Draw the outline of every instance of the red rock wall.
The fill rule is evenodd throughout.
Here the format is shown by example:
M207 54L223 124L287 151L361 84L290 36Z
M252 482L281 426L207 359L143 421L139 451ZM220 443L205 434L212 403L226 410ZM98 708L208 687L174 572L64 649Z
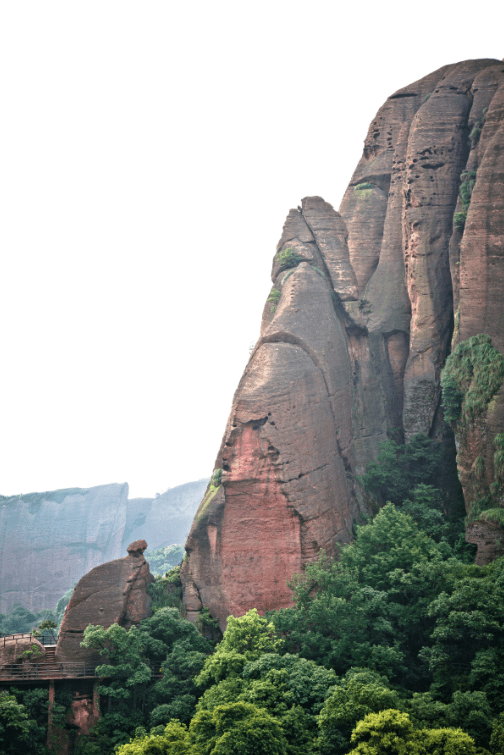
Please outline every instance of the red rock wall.
M262 610L290 605L291 595L285 581L323 548L331 554L352 537L352 526L366 510L357 479L376 456L380 442L397 433L407 440L420 432L442 438L455 471L454 437L444 425L440 405L440 373L452 342L482 332L491 334L494 345L504 352L503 284L504 184L504 64L494 60L474 60L445 67L393 94L378 112L369 129L363 153L338 212L320 198L310 197L288 215L273 263L272 279L279 301L269 300L264 307L261 335L238 388L216 466L223 469L222 485L209 488L198 512L186 546L188 556L182 572L188 617L194 618L203 604L224 624L227 614L240 614L254 606ZM460 177L464 170L478 171L464 232L454 228L454 213L461 210ZM483 436L488 459L494 434L503 430L504 404L500 394L487 414ZM296 252L299 263L292 269L282 268L281 252ZM480 139L474 138L473 127L483 120Z

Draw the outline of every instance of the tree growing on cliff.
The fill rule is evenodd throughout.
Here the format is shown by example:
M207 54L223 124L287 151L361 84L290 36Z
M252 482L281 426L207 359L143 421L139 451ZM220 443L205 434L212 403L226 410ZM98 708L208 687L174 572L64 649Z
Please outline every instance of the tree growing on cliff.
M377 461L370 463L361 479L365 491L382 505L389 501L395 504L400 504L411 496L411 493L419 484L437 486L442 463L443 449L441 442L433 440L422 434L417 434L408 444L400 444L393 440L381 443Z

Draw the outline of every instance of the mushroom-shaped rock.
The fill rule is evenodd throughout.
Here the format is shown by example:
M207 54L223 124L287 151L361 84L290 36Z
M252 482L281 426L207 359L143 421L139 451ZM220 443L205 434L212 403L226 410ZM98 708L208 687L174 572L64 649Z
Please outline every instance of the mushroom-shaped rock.
M128 556L98 566L83 576L76 586L65 612L56 651L57 660L83 660L90 657L90 653L80 647L85 629L89 624L100 625L106 628L116 623L128 629L150 614L151 599L147 592L147 585L154 580L143 554L147 546L146 540L136 540L127 547Z

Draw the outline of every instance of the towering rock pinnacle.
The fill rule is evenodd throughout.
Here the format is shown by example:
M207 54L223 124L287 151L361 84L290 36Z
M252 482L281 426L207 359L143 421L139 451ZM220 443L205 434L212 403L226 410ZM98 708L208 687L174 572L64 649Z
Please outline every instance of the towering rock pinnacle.
M390 96L371 123L361 158L338 211L319 197L308 197L286 219L272 269L273 288L264 309L261 334L237 390L212 480L198 511L186 545L187 558L182 570L187 617L194 618L203 605L222 622L253 607L263 610L291 605L291 594L286 581L322 548L331 554L352 538L353 525L367 512L357 478L377 455L379 444L395 434L408 440L420 432L443 439L455 471L454 435L442 419L440 373L452 346L481 332L491 336L493 346L504 354L504 64L497 60L472 60L445 67ZM475 486L470 471L477 455L483 453L488 484L495 478L492 441L504 428L504 403L502 386L473 434L457 435L459 474L469 515L474 512ZM493 552L500 529L493 524L478 541L481 551ZM471 180L472 195L460 187Z

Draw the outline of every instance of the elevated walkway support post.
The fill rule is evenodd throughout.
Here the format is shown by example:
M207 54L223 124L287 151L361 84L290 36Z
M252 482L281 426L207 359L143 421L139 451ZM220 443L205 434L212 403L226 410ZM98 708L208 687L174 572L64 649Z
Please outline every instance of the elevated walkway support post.
M48 722L47 743L47 747L50 751L52 748L52 727L53 709L55 694L55 689L54 680L50 680L49 685L49 693L48 716Z
M99 706L100 702L100 698L98 686L99 684L98 680L95 680L93 684L93 713L96 717L97 721L100 717L100 708Z

